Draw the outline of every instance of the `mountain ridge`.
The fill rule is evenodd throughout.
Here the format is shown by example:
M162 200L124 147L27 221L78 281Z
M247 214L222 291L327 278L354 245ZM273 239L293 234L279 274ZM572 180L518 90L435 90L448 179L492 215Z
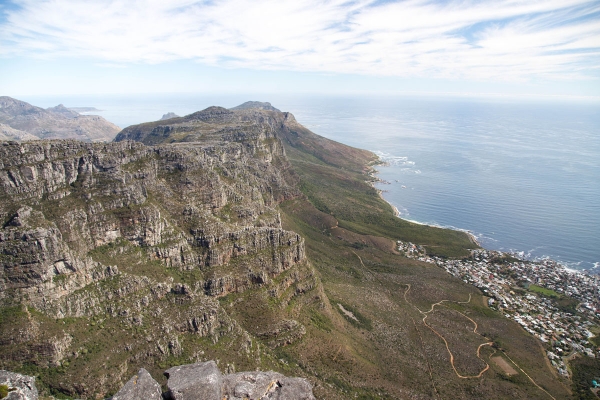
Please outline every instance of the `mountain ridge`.
M76 139L89 142L110 141L121 129L98 115L82 115L73 110L67 108L61 104L57 106L44 109L7 96L0 96L0 123L17 130L26 132L40 139ZM7 137L12 140L24 140L14 133ZM25 140L33 140L28 135Z
M228 373L238 370L272 370L309 379L317 398L467 398L548 398L537 383L558 398L569 398L568 391L549 366L538 342L513 322L488 309L482 293L436 266L406 257L395 249L397 240L416 242L425 252L449 258L469 257L474 245L464 233L413 224L398 218L373 186L373 168L378 161L374 154L320 137L299 124L291 113L256 108L230 109L210 107L187 116L131 126L120 132L113 143L84 143L77 141L43 141L0 144L0 260L3 266L0 275L0 367L38 376L41 391L85 399L114 394L142 365L155 376L172 366L213 359ZM528 372L509 377L490 359L501 349Z

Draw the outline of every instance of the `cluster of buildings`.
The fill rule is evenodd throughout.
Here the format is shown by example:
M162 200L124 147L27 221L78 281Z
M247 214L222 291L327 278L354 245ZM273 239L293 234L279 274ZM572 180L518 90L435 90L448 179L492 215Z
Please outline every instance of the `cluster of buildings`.
M443 268L451 274L479 288L488 298L488 303L491 308L516 321L528 332L537 337L545 344L548 358L554 367L563 375L568 375L565 361L577 352L592 357L600 357L600 347L594 344L595 329L599 329L600 321L600 276L569 270L552 260L532 261L520 259L511 254L486 250L473 250L470 258L459 260L453 260L427 256L424 247L407 242L397 241L398 249L408 257L435 264Z

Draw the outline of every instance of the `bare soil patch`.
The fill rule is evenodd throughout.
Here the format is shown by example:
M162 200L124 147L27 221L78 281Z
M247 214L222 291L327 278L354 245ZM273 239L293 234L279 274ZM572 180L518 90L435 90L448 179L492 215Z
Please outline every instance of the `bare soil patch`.
M352 319L358 322L358 320L354 314L350 311L346 309L341 305L343 304L338 304L339 309L347 316Z
M491 360L492 361L499 367L503 370L506 375L510 376L517 375L518 373L504 358L500 356L495 356L497 357L492 357Z

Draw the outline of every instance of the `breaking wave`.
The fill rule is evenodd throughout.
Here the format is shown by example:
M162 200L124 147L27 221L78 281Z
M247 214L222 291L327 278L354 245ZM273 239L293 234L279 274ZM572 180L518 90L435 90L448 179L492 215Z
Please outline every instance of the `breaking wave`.
M412 168L415 166L415 162L408 159L408 157L402 156L395 156L391 154L380 151L372 151L377 155L381 161L390 166L399 167L404 167L399 170L403 172L408 172L418 174L422 171Z

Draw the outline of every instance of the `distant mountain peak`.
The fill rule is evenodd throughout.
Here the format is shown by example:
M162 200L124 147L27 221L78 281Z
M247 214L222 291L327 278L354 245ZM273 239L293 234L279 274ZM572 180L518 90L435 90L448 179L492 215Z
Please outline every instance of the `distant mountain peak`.
M46 110L53 113L62 115L68 118L74 118L80 115L79 113L66 107L62 104L59 104L58 106L52 107L47 108Z
M0 122L3 126L0 140L31 140L32 136L41 139L64 139L69 138L87 141L110 141L120 131L119 127L99 116L82 115L75 111L67 108L62 104L46 109L34 106L26 102L6 96L0 96Z
M34 106L26 102L19 100L13 98L8 96L0 96L0 113L11 117L21 115L37 113L44 112L45 110L39 107Z
M232 120L234 117L234 113L231 111L225 108L217 106L212 106L203 110L190 114L185 117L186 120L199 120L205 122L224 122Z
M165 114L164 114L160 120L165 120L173 118L177 118L181 117L173 112L169 112Z
M231 110L235 110L254 109L258 109L270 111L275 111L280 112L280 110L272 106L271 103L267 102L252 101L248 101L246 102L230 109Z

